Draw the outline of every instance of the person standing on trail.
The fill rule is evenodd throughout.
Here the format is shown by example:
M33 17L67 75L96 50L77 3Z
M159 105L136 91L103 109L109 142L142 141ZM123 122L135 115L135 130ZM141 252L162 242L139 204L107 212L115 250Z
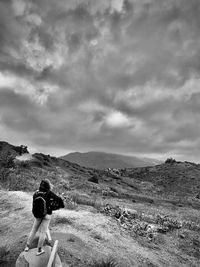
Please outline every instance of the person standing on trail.
M27 244L25 249L26 253L28 251L37 231L39 230L40 235L39 233L38 247L37 245L38 250L36 254L38 256L44 253L43 247L42 249L45 239L46 233L48 229L50 222L53 209L54 210L61 209L59 208L64 208L64 204L62 198L58 196L50 190L52 190L52 185L48 179L45 179L40 182L39 190L38 190L34 193L33 198L32 212L35 218L32 228L32 229L27 240Z

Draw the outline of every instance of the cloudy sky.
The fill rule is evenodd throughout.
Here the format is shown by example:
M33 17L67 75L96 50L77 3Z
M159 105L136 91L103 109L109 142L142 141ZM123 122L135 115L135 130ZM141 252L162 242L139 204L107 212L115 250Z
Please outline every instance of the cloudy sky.
M0 139L16 145L26 144L31 152L37 151L54 155L62 155L72 151L87 151L94 150L137 155L164 159L170 156L180 160L200 162L200 0L55 0L0 0Z

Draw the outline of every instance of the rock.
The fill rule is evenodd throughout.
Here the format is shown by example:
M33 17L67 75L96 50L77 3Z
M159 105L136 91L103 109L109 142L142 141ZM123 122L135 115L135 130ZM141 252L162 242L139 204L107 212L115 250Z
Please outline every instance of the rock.
M87 180L90 182L97 183L98 184L99 183L98 176L96 174L94 175L90 178Z
M147 239L151 241L154 237L154 235L155 234L151 233L149 235L148 233Z
M29 263L28 262L25 258L25 256L21 253L16 262L16 267L29 267Z
M200 241L197 239L193 239L193 244L196 246L200 247Z
M165 233L169 232L169 228L167 227L162 227L164 226L158 228L158 232L162 233L166 234Z
M156 225L150 224L147 226L146 232L149 233L157 232L158 228Z
M185 239L185 235L182 233L178 236L180 236L180 238Z
M51 247L49 246L44 246L43 248L45 251L45 253L40 255L41 256L36 256L37 248L30 249L28 252L23 251L19 256L16 262L16 267L42 267L47 266L51 252ZM62 267L62 264L58 255L57 253L55 263L55 267Z

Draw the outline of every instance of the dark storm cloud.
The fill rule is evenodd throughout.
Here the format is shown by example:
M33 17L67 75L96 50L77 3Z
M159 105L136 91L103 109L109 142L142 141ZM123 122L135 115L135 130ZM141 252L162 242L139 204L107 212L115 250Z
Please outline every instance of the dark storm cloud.
M183 159L191 156L194 147L199 145L199 88L200 50L199 52L200 30L200 2L196 0L187 1L183 0L150 1L138 0L87 1L39 0L26 1L20 0L12 1L0 1L0 93L7 104L1 106L1 122L14 132L28 132L31 144L36 147L62 147L66 143L66 149L106 149L115 152L146 154L167 154L174 153ZM197 160L199 151L195 149ZM8 96L4 93L7 86Z

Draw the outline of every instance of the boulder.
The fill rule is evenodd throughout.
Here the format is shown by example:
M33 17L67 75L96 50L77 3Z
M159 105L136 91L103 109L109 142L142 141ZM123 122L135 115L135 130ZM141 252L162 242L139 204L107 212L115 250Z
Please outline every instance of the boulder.
M43 248L45 251L46 252L38 256L36 256L37 248L33 248L31 249L27 252L23 251L19 256L16 262L16 267L43 267L47 266L51 252L51 247L49 246L44 246ZM62 267L62 264L58 255L59 254L56 254L55 265L55 267Z

